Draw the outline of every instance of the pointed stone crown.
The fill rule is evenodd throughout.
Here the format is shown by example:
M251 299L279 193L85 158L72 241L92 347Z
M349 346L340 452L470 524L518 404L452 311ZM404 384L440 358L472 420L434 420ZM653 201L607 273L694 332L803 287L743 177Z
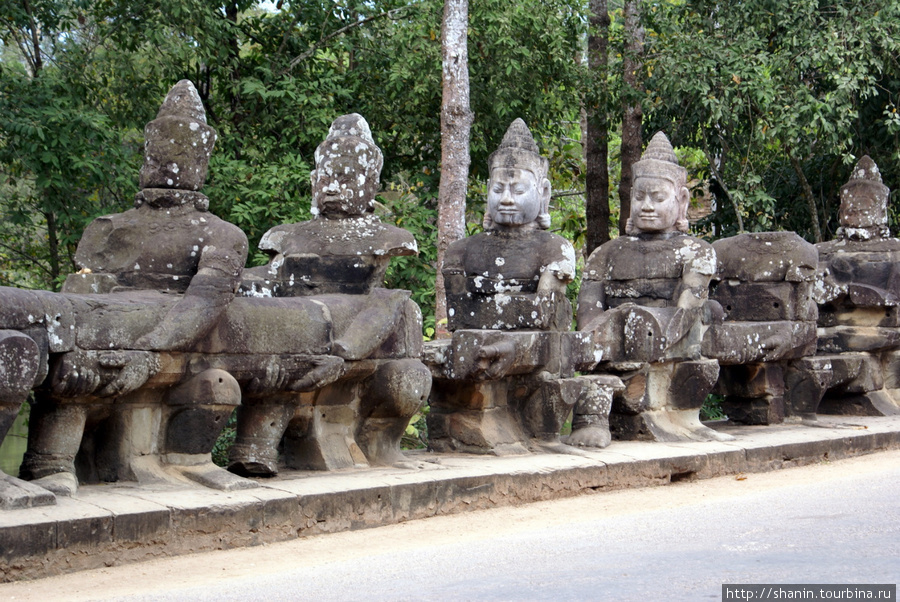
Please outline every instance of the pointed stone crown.
M499 168L516 168L531 171L539 181L547 177L550 162L539 154L539 150L529 129L521 118L517 118L511 124L505 134L498 148L488 157L489 171Z
M157 119L170 116L188 118L207 124L205 112L200 96L192 82L185 79L178 82L171 88L159 109Z
M632 167L634 178L643 177L660 177L671 181L680 187L686 185L687 173L685 168L679 165L673 147L664 132L660 131L655 134L647 146L640 160L634 163Z
M888 227L888 204L890 192L889 188L883 184L879 168L867 154L859 160L848 181L840 190L841 205L839 213L840 227L837 233L840 237L856 240L867 240L873 237L887 238L890 234Z
M210 156L216 140L216 131L207 124L204 107L196 88L189 80L181 80L169 91L155 119L149 122L145 128L144 163L140 172L140 189L155 188L199 191L205 182Z
M365 118L355 112L341 116L334 120L325 139L317 148L315 152L315 160L318 165L325 158L346 154L349 151L357 153L362 149L358 146L362 143L372 155L372 162L366 164L367 170L372 170L378 177L383 166L383 156L382 152L373 139L370 128Z
M879 169L875 163L869 156L865 155L860 159L852 172L849 180L841 189L841 195L844 199L849 193L851 201L861 199L865 202L878 205L885 208L885 215L890 190L883 182Z

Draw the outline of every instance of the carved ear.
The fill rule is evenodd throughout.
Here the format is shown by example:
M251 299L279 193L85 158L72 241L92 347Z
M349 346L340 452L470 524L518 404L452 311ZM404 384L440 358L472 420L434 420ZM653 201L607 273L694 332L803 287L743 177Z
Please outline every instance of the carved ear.
M540 183L539 193L541 201L541 213L549 213L549 203L551 195L551 185L549 179L543 178Z
M310 173L311 195L311 208L314 214L318 208L317 203L315 190L316 176L316 171L314 168Z
M677 199L679 211L675 226L678 231L688 233L690 226L687 214L690 197L690 192L685 186L680 188Z

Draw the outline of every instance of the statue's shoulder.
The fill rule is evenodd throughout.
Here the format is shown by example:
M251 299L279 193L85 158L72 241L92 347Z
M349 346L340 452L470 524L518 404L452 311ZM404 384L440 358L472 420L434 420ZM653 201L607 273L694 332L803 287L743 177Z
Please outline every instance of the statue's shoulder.
M283 252L285 240L296 238L305 238L309 235L307 231L311 222L297 222L299 223L285 224L276 226L268 230L261 238L258 246L260 250L278 253Z
M375 218L371 226L372 237L373 241L372 246L376 252L380 251L391 256L408 255L414 255L418 253L418 248L417 243L413 235L407 230L391 224L386 224Z
M227 247L232 248L243 253L245 257L249 250L249 243L246 234L241 228L234 224L216 216L208 212L198 212L197 220L203 225L203 228L207 235L204 240L209 244L218 247ZM195 220L191 217L191 224Z
M641 242L637 238L629 236L620 236L620 237L610 240L596 248L591 254L587 260L585 266L585 277L587 278L591 271L598 272L607 265L612 257L616 257L620 255L624 252L628 252L631 248Z

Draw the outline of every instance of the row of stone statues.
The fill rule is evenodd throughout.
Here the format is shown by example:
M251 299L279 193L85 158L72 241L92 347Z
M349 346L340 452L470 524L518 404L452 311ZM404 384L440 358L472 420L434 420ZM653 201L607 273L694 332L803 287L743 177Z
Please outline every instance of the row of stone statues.
M18 476L0 479L0 508L54 503L54 495L72 495L82 482L127 481L163 484L190 481L225 490L258 486L250 477L276 475L280 465L303 470L404 463L399 441L410 419L428 399L428 434L433 450L502 454L541 450L568 453L608 446L612 437L666 440L710 440L727 438L699 421L699 408L711 390L723 395L730 418L750 423L773 423L790 416L813 421L816 411L897 413L900 373L896 242L887 232L887 191L873 162L864 157L842 194L840 239L815 247L791 233L745 234L711 244L687 235L687 178L664 134L656 134L635 166L629 233L598 248L586 262L575 315L565 289L576 277L575 250L567 240L550 232L548 167L524 122L516 119L489 160L490 174L484 232L451 244L444 265L451 339L422 342L420 312L407 291L384 289L383 278L391 257L418 252L410 233L381 222L373 212L383 158L363 117L353 114L339 117L314 155L312 221L270 229L259 245L271 258L266 266L245 269L248 241L238 228L210 214L202 188L216 135L191 82L178 82L145 130L145 159L134 209L95 220L86 230L74 257L81 270L67 279L61 293L0 288L0 441L33 390L28 448ZM210 450L236 407L237 434L226 471L212 464ZM562 443L560 429L571 414L572 434Z

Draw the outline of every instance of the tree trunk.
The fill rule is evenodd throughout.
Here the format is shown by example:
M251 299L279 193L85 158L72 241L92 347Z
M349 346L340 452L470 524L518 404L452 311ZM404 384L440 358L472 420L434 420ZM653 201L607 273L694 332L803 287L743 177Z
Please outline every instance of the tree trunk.
M445 288L442 270L445 252L451 243L465 237L465 217L467 182L470 162L469 148L470 130L473 117L469 103L469 84L467 51L468 0L445 0L442 27L442 99L441 122L442 147L441 170L438 204L438 225L436 291L436 336L445 337L449 335L446 327L447 313Z
M587 256L596 248L610 239L609 226L610 212L609 197L608 146L608 100L607 87L608 65L608 42L610 19L608 11L607 0L590 0L590 21L591 29L588 39L588 64L595 83L593 89L586 98L585 156L586 160L586 214L587 228L585 252Z
M642 60L644 32L640 24L640 0L627 0L624 5L625 49L623 61L624 104L623 109L621 155L622 169L619 189L620 203L619 233L625 234L626 223L630 215L632 180L632 164L640 159L642 147L642 109L639 95L642 90Z
M228 59L227 66L230 83L228 91L230 109L230 119L236 131L240 132L240 125L242 120L241 107L240 81L242 77L240 66L240 41L237 34L237 25L240 11L237 1L231 1L225 7L225 18L234 25L231 28L232 36L227 43L227 53ZM242 145L238 136L237 144L233 145L235 160L242 160ZM224 114L222 118L229 119Z
M803 194L807 202L815 243L823 242L823 240L819 224L818 213L813 192L800 163L798 159L788 150L788 155L792 166L799 180Z
M48 237L49 257L51 282L54 289L58 290L57 282L61 274L59 242L56 219L56 215L52 212L44 212L47 227Z

